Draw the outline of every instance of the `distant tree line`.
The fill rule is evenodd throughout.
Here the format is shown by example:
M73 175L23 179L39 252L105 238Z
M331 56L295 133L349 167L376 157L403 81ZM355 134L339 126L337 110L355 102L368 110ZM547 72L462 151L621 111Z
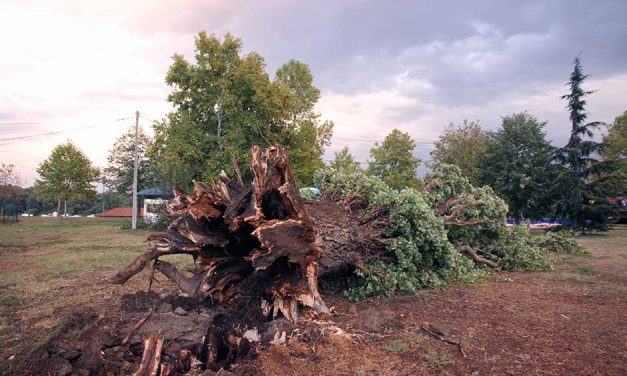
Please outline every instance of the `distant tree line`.
M222 170L233 176L236 160L243 166L249 164L251 146L281 144L287 149L292 166L301 185L311 185L315 172L324 166L323 155L332 138L333 122L322 120L314 108L320 97L320 90L313 85L313 75L307 65L292 59L279 68L272 79L266 71L263 57L253 52L243 55L241 41L228 33L221 39L202 32L196 37L194 61L190 62L179 55L174 56L165 80L172 90L168 98L174 109L161 120L153 123L154 137L148 136L141 128L138 137L139 165L139 188L170 187L175 183L189 189L193 180L210 181ZM449 163L458 166L474 186L488 185L509 204L509 216L517 220L549 217L569 220L576 229L606 228L609 207L607 197L627 194L626 143L627 111L616 119L601 142L593 141L594 132L605 125L599 122L587 122L586 97L592 93L581 88L586 77L582 72L580 60L576 58L568 86L570 90L564 97L571 120L570 138L564 147L554 147L546 140L545 123L526 111L505 116L498 131L483 131L478 121L466 121L461 125L450 124L439 137L431 154L430 169ZM103 181L108 189L105 199L106 206L128 205L132 184L135 135L132 127L118 138L109 153L108 166L101 171L95 168L83 153L70 142L57 146L37 170L40 176L33 188L15 192L8 183L0 183L0 199L3 205L17 205L17 210L40 213L67 208L67 213L92 214L102 210L102 194L98 195L92 184ZM416 142L408 134L394 128L384 140L371 148L366 172L382 179L393 189L421 188L422 184L416 173L421 161L415 155ZM330 167L346 172L362 171L362 167L346 147L337 153ZM251 179L248 168L242 168L243 179ZM12 204L4 197L16 193Z

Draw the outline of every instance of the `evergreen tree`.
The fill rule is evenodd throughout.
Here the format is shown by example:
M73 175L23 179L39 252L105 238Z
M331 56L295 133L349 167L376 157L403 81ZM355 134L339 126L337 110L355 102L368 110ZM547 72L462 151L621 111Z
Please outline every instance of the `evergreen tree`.
M592 179L603 167L597 157L602 150L602 144L589 139L594 135L593 131L604 124L600 122L587 122L586 103L585 97L593 93L593 91L585 91L582 87L584 81L588 76L583 74L579 56L574 61L574 69L567 84L570 88L570 93L563 96L568 102L567 107L572 126L568 143L555 154L555 160L558 164L558 174L552 186L555 199L555 210L557 215L571 221L573 231L593 228L602 230L607 228L607 217L609 206L606 198L607 186L602 180Z

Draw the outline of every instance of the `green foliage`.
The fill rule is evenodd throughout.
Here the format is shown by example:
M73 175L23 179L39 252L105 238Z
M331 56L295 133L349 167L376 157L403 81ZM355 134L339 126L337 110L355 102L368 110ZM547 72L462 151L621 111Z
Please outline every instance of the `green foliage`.
M602 152L603 159L612 165L610 170L604 172L601 176L611 187L611 196L627 196L627 110L622 115L617 117L614 122L608 128L608 134L603 136L603 141L606 146Z
M505 199L509 207L511 217L517 220L525 218L540 218L548 212L549 205L545 200L550 183L549 164L552 149L545 137L544 129L546 122L540 122L533 116L524 112L508 116L503 118L501 127L497 132L490 134L487 140L485 152L479 161L480 174L479 181L492 187L499 196Z
M61 144L54 148L50 156L42 162L37 170L41 178L35 181L35 190L39 197L48 200L56 199L65 201L69 200L88 199L95 197L97 193L91 183L98 179L100 174L99 170L93 166L90 160L84 155L82 151L68 141L67 143Z
M570 137L566 146L558 150L554 158L558 163L558 171L557 176L552 185L555 201L555 213L571 221L573 230L584 230L588 229L607 230L608 213L610 208L606 196L610 193L608 184L603 180L592 179L608 165L594 157L602 150L602 144L591 140L594 130L604 124L597 122L586 123L587 115L585 108L586 103L585 97L593 92L583 90L582 85L587 76L583 74L579 57L575 61L575 65L568 84L571 90L569 94L563 96L568 102L569 115L572 125Z
M15 197L21 190L20 183L21 185L21 180L17 173L14 170L15 166L11 164L6 164L2 163L0 166L0 217L3 217L5 213L5 202L11 197ZM15 211L12 212L15 214Z
M591 253L583 247L571 234L565 231L560 231L558 232L548 232L537 235L533 239L535 244L539 247L556 253L577 254L583 255Z
M487 245L486 249L493 255L498 257L500 267L505 270L524 271L542 271L549 270L553 268L554 261L550 254L549 250L542 248L536 244L532 236L529 234L527 229L521 226L505 227L499 236L492 243Z
M168 98L175 109L162 121L154 124L155 134L154 143L147 152L157 169L164 174L159 185L170 185L176 182L186 187L193 179L211 181L223 169L230 174L234 173L230 156L235 156L242 167L248 165L250 160L250 148L254 145L264 146L282 144L288 151L292 165L300 182L307 184L311 181L315 169L322 167L322 155L330 140L333 124L329 122L320 122L319 115L314 112L314 107L319 97L319 90L313 86L313 77L306 64L292 60L278 70L276 80L271 81L266 71L263 57L254 52L242 54L242 41L227 33L223 39L200 32L195 41L196 49L195 62L189 62L180 55L175 55L166 78L166 83L173 88ZM248 169L241 169L245 179L250 177Z
M627 110L622 115L618 116L612 124L608 128L608 134L604 136L603 140L608 146L603 150L604 156L610 159L618 159L623 160L627 159Z
M326 146L330 145L333 128L333 123L329 121L321 122L319 114L314 111L314 107L320 96L320 90L313 86L313 76L308 66L296 60L291 60L277 70L274 83L287 94L287 117L284 122L284 136L281 142L288 151L291 165L300 183L307 185L311 184L315 172L324 166L322 158Z
M425 177L425 188L428 192L428 198L431 206L448 220L448 239L454 244L465 244L475 247L482 247L488 242L492 241L499 236L506 223L507 205L502 199L495 195L491 188L487 186L475 188L457 166L443 164L438 166Z
M379 178L360 171L350 174L336 173L333 169L328 168L316 174L315 183L322 191L332 191L336 189L341 196L361 197L371 206L385 205L390 207L390 224L386 230L386 236L395 239L388 248L392 262L376 262L355 271L362 283L346 292L347 296L353 299L358 299L368 296L390 296L396 292L411 293L422 287L442 285L444 280L448 277L448 270L451 265L451 251L442 219L438 217L425 200L423 193L414 189L406 189L399 192L389 187Z
M362 199L366 204L365 215L372 208L389 207L389 218L383 235L390 239L383 259L359 267L356 271L357 280L352 282L345 292L350 299L359 299L370 296L390 296L398 292L410 294L421 288L441 286L447 282L470 282L484 277L487 272L483 265L477 266L473 261L456 250L456 246L463 244L487 250L503 268L514 270L545 270L552 265L547 251L534 244L527 232L506 227L507 205L487 187L474 188L457 166L442 164L426 177L425 192L414 189L394 190L381 179L361 171L343 173L329 167L317 173L314 180L317 187L328 194L332 193L346 200Z
M132 193L132 188L134 169L135 127L130 127L127 131L117 138L107 158L108 165L103 171L106 185L109 189L119 193L123 193L128 194ZM152 187L157 183L154 176L155 172L152 163L145 154L152 143L152 140L140 126L138 134L138 190Z
M486 149L486 133L483 132L478 122L472 121L464 120L463 126L455 126L452 122L444 131L435 144L435 148L431 153L435 166L442 164L450 164L458 166L462 172L473 184L477 184L480 172L479 159Z
M331 169L341 173L346 173L348 174L355 173L361 170L360 164L354 158L350 152L348 147L346 146L340 151L335 153L334 159L330 165Z
M420 188L420 182L416 176L416 169L420 163L419 159L413 156L413 152L416 146L415 142L408 133L404 133L397 129L393 129L386 137L380 146L378 142L371 148L370 152L372 160L368 167L368 172L373 175L379 177L393 189L401 189L411 187L416 188Z

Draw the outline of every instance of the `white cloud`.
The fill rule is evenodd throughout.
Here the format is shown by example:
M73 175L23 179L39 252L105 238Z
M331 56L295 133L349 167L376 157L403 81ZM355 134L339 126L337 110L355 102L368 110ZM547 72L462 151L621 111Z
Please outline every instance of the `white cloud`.
M220 35L228 31L242 37L245 51L257 51L267 58L270 73L288 58L299 58L310 65L323 93L318 108L324 118L336 122L335 141L327 154L328 158L351 139L382 140L393 127L406 131L419 141L433 141L448 122L461 122L464 118L479 119L485 128L496 129L502 116L525 109L548 123L549 136L562 143L568 130L568 119L559 96L566 91L559 83L566 80L572 56L584 48L584 70L603 78L589 81L588 87L599 91L589 98L590 119L609 121L625 110L622 100L627 82L624 67L624 51L614 41L624 41L625 30L620 3L599 7L595 13L582 14L590 28L574 30L567 12L580 12L587 4L562 7L544 2L527 2L517 7L481 2L454 5L459 12L450 12L451 2L429 3L429 13L417 2L366 3L354 1L304 4L279 0L264 2L136 0L84 1L80 0L54 1L7 0L0 2L0 122L37 121L46 124L20 127L0 126L0 139L80 127L133 115L137 109L151 118L159 118L170 109L166 99L169 89L163 80L175 52L192 58L195 34L202 29ZM56 144L71 138L98 166L105 166L107 152L116 138L132 120L78 132L72 132L25 142L0 145L0 163L14 163L29 185L36 177L35 169ZM361 161L367 159L371 142L356 141L351 146ZM419 145L419 156L427 158L430 146Z
M374 91L352 95L328 91L323 93L318 109L327 118L332 119L335 123L333 144L326 153L326 159L333 159L333 153L348 145L355 156L359 161L367 161L372 141L381 141L394 127L407 132L418 142L431 142L436 140L443 129L451 122L461 124L464 119L478 120L485 130L495 130L500 126L501 117L526 110L541 121L547 121L547 138L557 146L563 145L568 137L570 126L564 100L559 97L567 92L567 88L561 85L547 85L535 93L519 92L507 97L479 105L447 106L423 102L396 89ZM589 120L610 122L627 108L621 94L627 86L627 75L619 75L610 78L595 80L591 79L584 84L586 88L598 90L588 98ZM428 145L417 145L416 154L425 161L432 147ZM399 113L403 114L402 119L398 118Z

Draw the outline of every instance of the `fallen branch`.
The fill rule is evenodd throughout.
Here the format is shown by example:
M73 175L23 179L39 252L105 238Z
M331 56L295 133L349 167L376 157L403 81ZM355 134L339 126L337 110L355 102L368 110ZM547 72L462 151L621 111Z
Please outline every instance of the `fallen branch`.
M430 323L428 322L423 322L420 327L420 329L424 331L426 333L440 340L449 344L454 345L457 347L461 354L464 358L468 358L466 353L462 347L461 343L458 341L448 339L434 331Z
M478 255L476 250L475 250L471 247L467 245L462 245L460 249L461 252L465 252L469 254L475 262L482 263L492 267L497 267L498 265L497 263L487 259Z
M133 327L129 333L123 340L121 344L123 346L127 344L130 339L130 338L134 332L138 330L150 317L152 314L154 310L154 308L150 308L150 309L144 317Z

